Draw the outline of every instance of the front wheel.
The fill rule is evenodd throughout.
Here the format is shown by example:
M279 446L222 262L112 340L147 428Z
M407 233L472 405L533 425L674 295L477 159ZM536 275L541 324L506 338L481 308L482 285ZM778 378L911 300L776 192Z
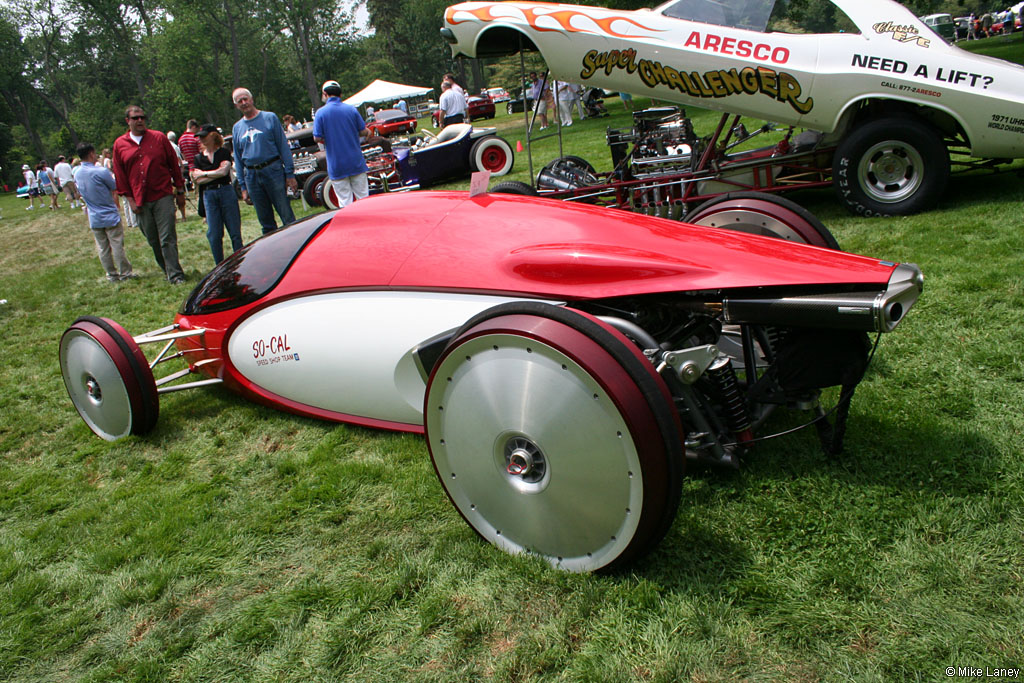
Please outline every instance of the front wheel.
M424 408L427 441L437 475L455 507L477 533L506 552L536 554L558 568L574 571L608 570L639 558L661 540L673 520L678 506L682 471L681 431L668 390L644 355L619 333L594 318L573 310L542 303L516 303L497 306L469 321L452 339L431 373Z
M514 154L510 145L502 138L495 136L487 136L476 141L473 145L470 152L470 158L473 168L478 171L487 171L496 176L505 175L512 170L514 163Z
M950 171L949 154L939 133L925 123L902 117L891 117L869 121L855 128L838 144L833 161L833 183L839 197L852 212L866 216L906 215L934 207L947 185Z
M836 239L820 220L811 213L791 200L775 195L758 192L734 192L710 199L685 216L685 222L697 225L734 230L834 249L840 248Z
M146 358L131 336L118 324L110 319L87 316L77 319L64 333L60 341L59 354L62 376L69 395L78 413L93 432L105 440L112 441L134 434L141 435L151 430L158 419L159 408L156 384Z

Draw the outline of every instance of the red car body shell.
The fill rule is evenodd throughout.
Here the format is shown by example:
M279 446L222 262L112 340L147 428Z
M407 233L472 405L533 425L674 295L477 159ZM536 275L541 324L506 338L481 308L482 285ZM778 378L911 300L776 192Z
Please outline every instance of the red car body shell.
M425 291L519 296L565 302L662 293L790 287L865 285L883 290L897 264L854 254L721 229L696 226L627 212L545 199L502 194L485 194L471 198L464 192L425 192L379 195L356 202L342 210L304 248L275 287L259 300L226 311L192 316L178 315L176 321L184 329L205 328L204 337L180 339L176 344L194 360L217 357L225 362L202 367L205 373L223 378L228 387L259 402L308 416L337 420L349 418L265 394L233 369L224 349L232 328L258 310L283 300L331 291ZM423 427L363 419L353 421L375 427L421 431Z

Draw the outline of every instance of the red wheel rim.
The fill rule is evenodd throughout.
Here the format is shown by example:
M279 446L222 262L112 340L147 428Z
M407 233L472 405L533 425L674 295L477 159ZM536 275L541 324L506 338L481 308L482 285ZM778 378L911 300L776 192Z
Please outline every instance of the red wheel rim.
M500 170L507 164L507 156L504 150L498 145L491 145L482 151L481 160L481 164L485 170L492 172Z

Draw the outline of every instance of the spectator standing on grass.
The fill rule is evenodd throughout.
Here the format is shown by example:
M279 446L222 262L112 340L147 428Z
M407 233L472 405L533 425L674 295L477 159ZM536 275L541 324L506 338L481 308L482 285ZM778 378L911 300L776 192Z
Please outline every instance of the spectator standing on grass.
M26 186L28 187L29 206L25 210L30 210L35 208L35 198L39 196L37 179L35 174L28 164L23 164L22 168Z
M189 119L186 124L185 132L181 135L178 144L183 159L187 167L187 171L190 172L194 169L194 161L195 155L199 153L200 147L196 134L199 129L199 125L195 119Z
M147 115L140 106L130 105L125 113L129 130L115 141L113 151L113 166L118 194L127 199L131 212L135 214L140 228L152 249L156 260L171 284L179 284L185 282L185 275L179 262L176 229L176 204L180 209L185 203L185 186L177 156L164 133L147 129Z
M395 104L395 108L400 110L408 115L408 105L404 99L399 99Z
M58 183L72 208L78 208L81 198L77 189L72 167L63 155L58 157L58 162L54 168Z
M365 124L355 108L340 100L341 88L337 81L329 80L322 85L322 100L325 104L315 113L313 129L314 141L324 144L329 178L339 202L339 206L344 207L356 200L366 198L369 193L367 167L361 148L361 142L367 135Z
M87 209L89 224L96 246L99 259L106 273L109 282L118 282L136 277L124 251L124 230L117 204L116 182L112 173L107 169L97 164L98 157L92 144L80 143L76 150L83 162L77 175L80 193Z
M232 162L232 155L223 145L223 138L214 124L206 124L199 129L198 138L204 150L193 158L195 169L192 173L194 183L199 188L206 215L207 225L207 237L215 264L219 264L224 259L223 236L226 228L234 252L242 248L241 219L237 197L231 184L230 173Z
M619 96L621 100L626 111L633 111L633 106L632 95L628 93L623 92L619 92Z
M36 168L36 177L41 197L49 196L50 200L50 210L56 210L60 208L57 198L57 186L56 179L52 171L48 167L47 162L44 160L39 162Z
M570 83L560 80L556 82L556 87L560 120L563 127L571 126L573 121L572 116L573 102L579 99L574 85Z
M993 21L993 18L990 12L985 12L981 20L982 28L982 32L985 38L991 37L991 29Z
M549 84L546 79L538 79L536 72L531 72L530 76L531 78L530 97L533 101L534 111L540 122L540 130L544 130L548 127L547 110L552 101Z
M466 108L465 98L455 90L452 83L446 80L441 83L442 93L438 102L438 106L441 112L442 127L458 123L463 123L465 118Z
M288 195L289 190L294 193L297 189L297 182L294 176L292 153L278 117L272 112L259 110L255 106L251 92L244 88L238 88L232 94L233 101L243 116L234 124L232 135L236 174L241 189L243 201L253 204L264 235L277 229L274 217L275 209L284 226L295 221Z
M178 161L179 168L182 168L183 178L185 175L184 169L185 165L183 154L177 143L176 145L177 135L172 131L168 131L166 135L168 140L176 154ZM180 206L181 219L186 220L185 209L185 204L183 201Z

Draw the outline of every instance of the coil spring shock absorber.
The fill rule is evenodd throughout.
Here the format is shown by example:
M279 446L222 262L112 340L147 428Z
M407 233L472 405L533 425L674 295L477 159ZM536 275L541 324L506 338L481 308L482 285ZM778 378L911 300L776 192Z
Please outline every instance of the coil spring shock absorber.
M753 437L750 427L750 420L738 383L737 377L730 358L722 355L709 366L704 375L714 386L721 400L725 420L731 432L735 434L738 442L743 443L749 442Z

